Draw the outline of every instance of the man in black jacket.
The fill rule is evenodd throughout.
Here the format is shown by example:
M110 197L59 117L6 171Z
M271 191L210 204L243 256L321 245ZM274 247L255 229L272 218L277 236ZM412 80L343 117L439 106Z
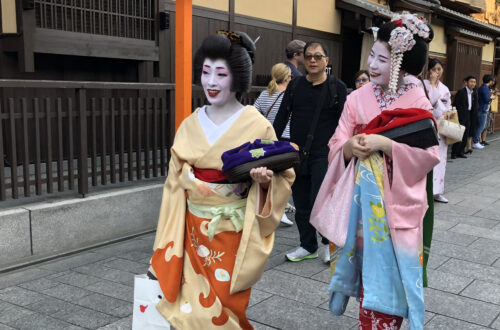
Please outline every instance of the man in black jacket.
M460 124L465 126L465 130L462 141L452 145L451 159L462 158L467 158L464 153L464 151L468 137L473 135L473 128L472 124L475 123L475 118L477 114L478 106L478 97L476 89L475 91L476 83L476 78L473 76L467 76L464 80L465 86L457 91L453 103L457 110Z
M327 145L337 126L347 95L347 90L345 84L334 76L328 76L325 71L329 59L327 47L321 42L308 42L304 47L304 64L307 71L307 75L295 79L290 82L284 95L281 105L274 122L274 126L277 136L281 135L290 117L290 140L298 145L303 150L310 146L306 160L297 171L297 176L292 188L293 198L296 209L295 219L297 224L300 236L300 247L285 256L291 261L299 261L318 257L318 247L316 231L309 221L310 214L316 197L328 167L328 155L329 149ZM328 239L322 238L323 246L320 250L322 260L326 263L330 260ZM319 110L317 123L314 123L315 113ZM313 130L308 142L308 136L313 128Z

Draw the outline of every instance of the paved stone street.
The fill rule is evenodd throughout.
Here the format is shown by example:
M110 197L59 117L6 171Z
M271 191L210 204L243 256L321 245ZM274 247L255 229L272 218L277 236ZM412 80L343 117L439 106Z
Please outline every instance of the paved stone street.
M434 236L429 267L429 286L426 290L426 329L500 329L500 137L498 133L487 149L474 152L470 158L450 161L447 170L446 197L450 200L449 204L437 204ZM0 329L130 329L132 320L133 277L146 271L154 236L150 234L126 241L91 250L9 273L0 274ZM352 298L344 317L333 317L328 310L328 298L329 268L316 259L297 263L285 262L284 253L298 245L298 234L295 226L287 228L282 226L277 230L274 250L262 279L253 289L248 315L256 329L355 329L357 325L357 304Z

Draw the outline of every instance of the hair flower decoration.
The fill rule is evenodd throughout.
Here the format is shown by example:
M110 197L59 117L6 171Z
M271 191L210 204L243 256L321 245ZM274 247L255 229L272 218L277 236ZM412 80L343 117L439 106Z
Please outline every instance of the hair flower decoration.
M410 50L415 46L416 42L413 35L416 35L428 41L430 30L428 26L421 18L404 10L404 12L396 14L392 17L391 21L396 27L391 31L390 38L388 43L391 48L391 68L389 88L392 93L396 93L397 84L404 53Z

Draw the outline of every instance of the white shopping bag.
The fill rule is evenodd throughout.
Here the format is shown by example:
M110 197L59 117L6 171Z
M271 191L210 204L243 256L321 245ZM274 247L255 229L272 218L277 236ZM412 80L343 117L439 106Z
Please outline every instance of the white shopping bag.
M147 277L144 273L143 275L136 275L134 281L134 304L132 330L163 330L170 329L170 325L156 309L156 304L160 301L163 296L161 289L157 280L152 280Z

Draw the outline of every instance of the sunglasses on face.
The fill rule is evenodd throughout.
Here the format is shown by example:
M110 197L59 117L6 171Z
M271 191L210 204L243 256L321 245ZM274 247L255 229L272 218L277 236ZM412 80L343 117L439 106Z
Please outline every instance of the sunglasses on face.
M305 60L309 61L313 58L317 61L319 61L326 57L325 55L319 54L313 54L315 55L309 54L305 54L304 57Z
M363 82L368 82L368 78L357 78L356 80L355 78L355 83L359 83L361 82L365 83Z

